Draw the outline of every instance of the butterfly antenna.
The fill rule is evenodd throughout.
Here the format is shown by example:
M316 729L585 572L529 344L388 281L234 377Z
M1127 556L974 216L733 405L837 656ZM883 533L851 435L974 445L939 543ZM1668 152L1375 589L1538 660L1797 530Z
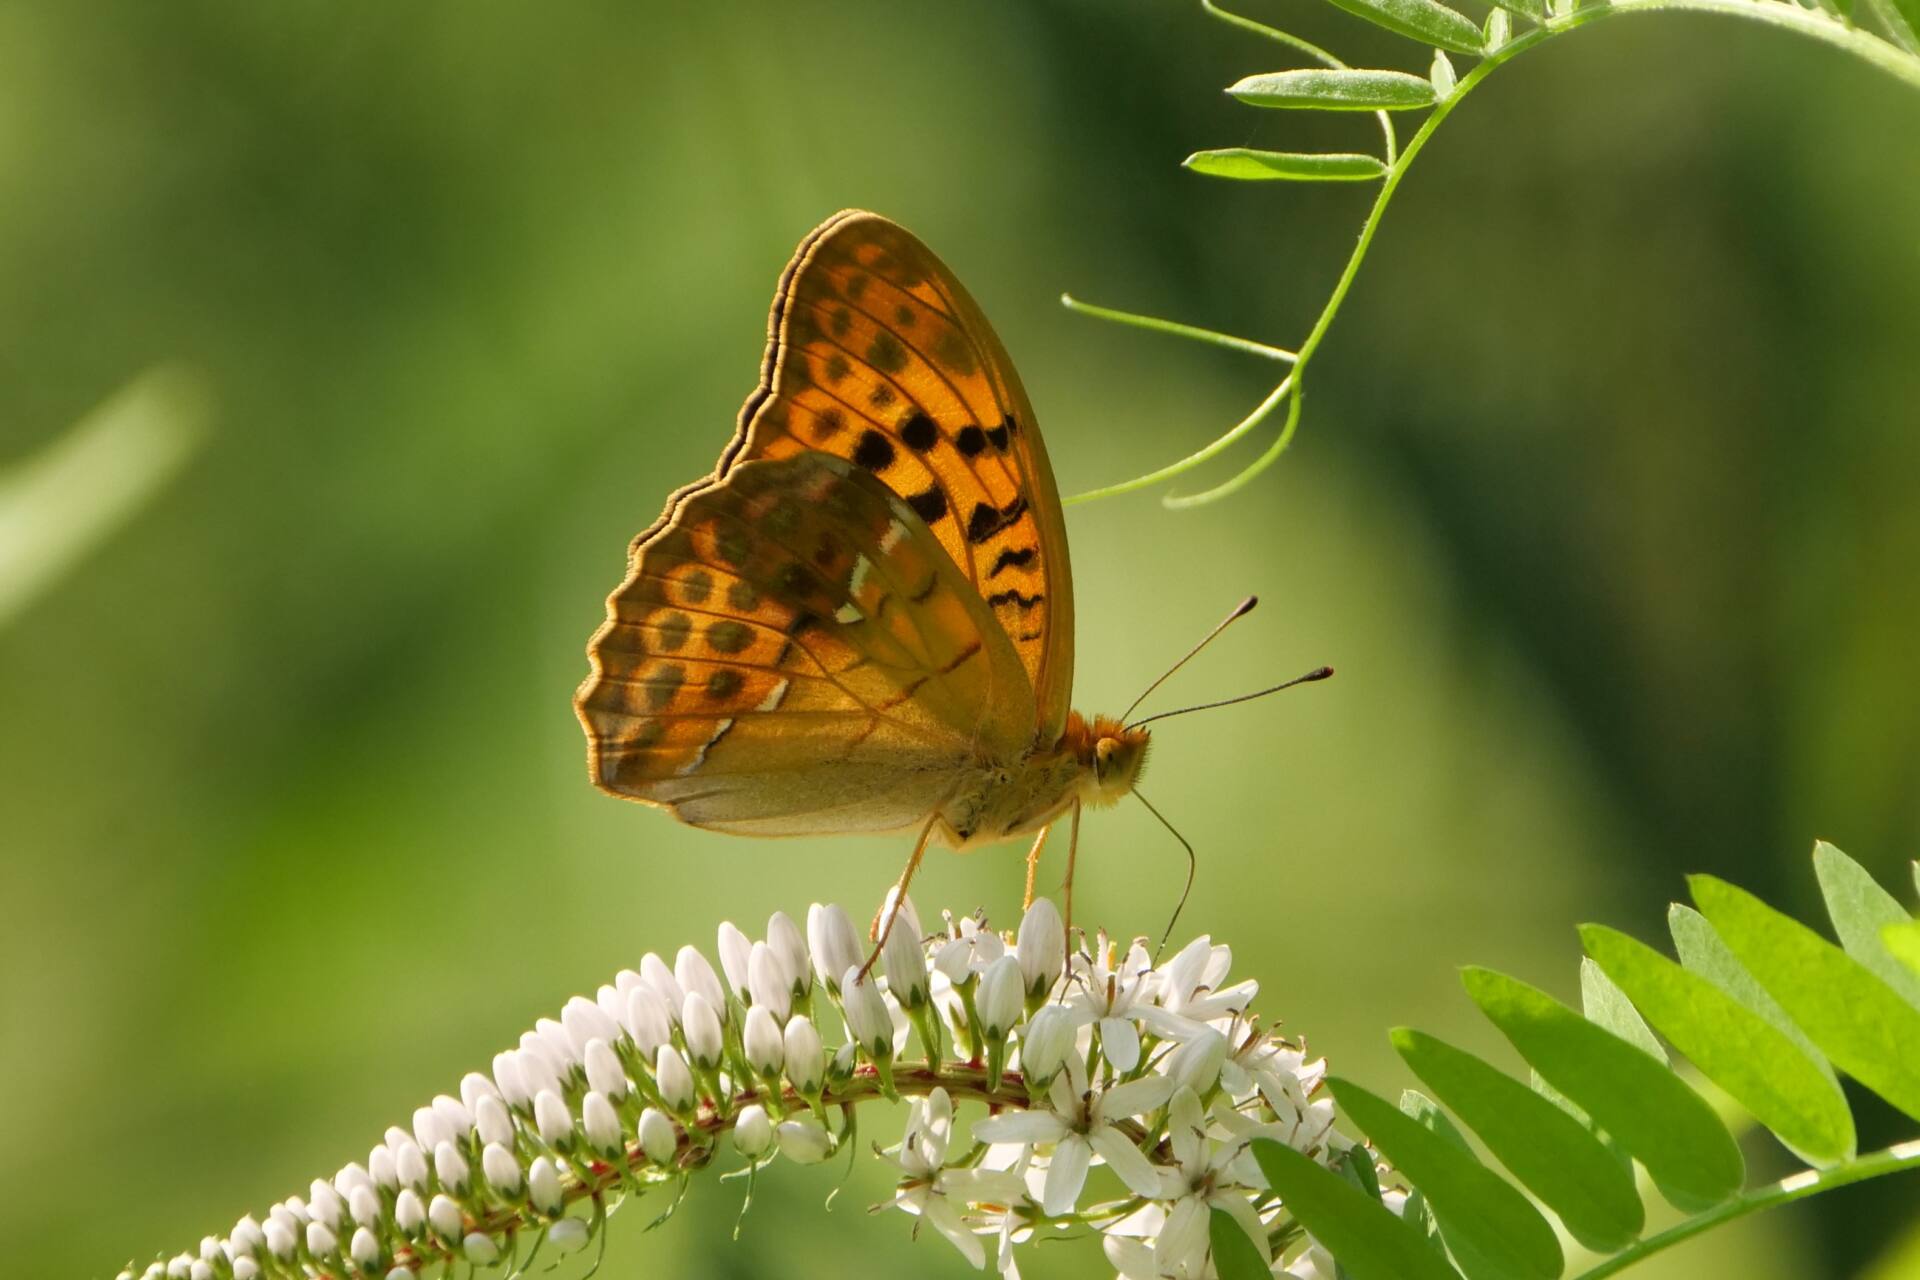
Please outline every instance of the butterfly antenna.
M1160 957L1186 904L1194 882L1197 863L1195 852L1189 841L1136 789L1132 793L1174 837L1185 850L1188 865L1185 883L1177 904L1168 922L1154 953L1154 965L1158 965Z
M1126 720L1138 706L1170 677L1195 656L1232 623L1253 610L1258 602L1257 596L1248 596L1241 602L1196 645L1143 691L1120 717L1122 721Z
M1155 714L1127 725L1127 729L1135 729L1155 721L1192 712L1224 707L1260 698L1297 685L1327 679L1335 673L1331 666L1324 666L1303 675L1262 690L1222 700Z

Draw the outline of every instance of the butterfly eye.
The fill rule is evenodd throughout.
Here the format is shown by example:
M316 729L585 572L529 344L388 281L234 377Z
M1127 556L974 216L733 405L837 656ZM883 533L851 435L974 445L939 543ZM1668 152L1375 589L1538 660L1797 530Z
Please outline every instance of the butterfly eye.
M1095 770L1096 778L1103 777L1110 765L1117 745L1112 738L1103 738L1097 742L1095 750Z

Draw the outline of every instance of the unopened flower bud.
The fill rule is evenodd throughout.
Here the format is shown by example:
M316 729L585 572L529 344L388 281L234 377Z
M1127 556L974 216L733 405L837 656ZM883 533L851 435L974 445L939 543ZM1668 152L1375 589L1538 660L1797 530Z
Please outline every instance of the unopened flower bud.
M782 1068L784 1057L784 1043L781 1029L773 1014L763 1005L757 1004L748 1010L743 1029L743 1048L748 1062L754 1071L765 1077L777 1077Z
M499 1143L489 1143L482 1152L482 1171L488 1182L497 1192L510 1197L518 1195L525 1181L521 1167L507 1146Z
M419 1194L413 1188L403 1188L396 1196L394 1210L395 1223L408 1236L417 1236L426 1221L426 1208Z
M474 1232L465 1236L461 1243L461 1249L468 1261L477 1266L490 1266L500 1258L500 1251L497 1242L490 1236L481 1232Z
M444 1194L436 1194L428 1205L428 1222L437 1234L448 1240L458 1240L464 1232L464 1219L458 1204L450 1197Z
M684 991L690 995L697 993L704 997L724 1022L728 1020L729 1003L718 977L709 961L697 948L690 945L681 947L676 957L675 970L676 980Z
M816 1118L808 1116L802 1118L782 1122L775 1132L780 1152L789 1159L799 1164L821 1163L833 1154L832 1139Z
M864 958L857 934L844 909L837 904L824 905L815 903L808 909L807 934L813 967L821 982L835 997L841 994L843 977L847 971L862 964Z
M585 1071L589 1086L613 1100L624 1098L628 1090L628 1083L623 1066L607 1041L596 1039L588 1043L584 1056Z
M552 1214L558 1212L563 1203L563 1193L556 1165L550 1157L543 1155L535 1158L528 1170L528 1184L530 1197L536 1208L545 1213Z
M741 1109L735 1119L733 1137L736 1148L750 1160L757 1160L773 1149L775 1139L773 1130L767 1111L760 1104L749 1104Z
M1061 1069L1075 1034L1074 1016L1065 1006L1049 1003L1036 1012L1029 1020L1021 1036L1020 1065L1028 1085L1037 1090L1045 1089Z
M1027 910L1018 930L1016 952L1024 982L1026 996L1030 1000L1044 999L1064 972L1066 937L1063 919L1049 898L1037 898Z
M856 964L845 971L841 979L841 994L846 1021L853 1040L865 1052L877 1061L891 1058L893 1045L893 1023L879 989L871 978L861 978Z
M768 921L766 941L780 959L782 968L792 984L792 990L795 998L804 998L811 989L812 978L806 941L798 925L784 911L775 911Z
M642 1112L638 1127L639 1145L649 1161L658 1167L668 1167L677 1155L678 1135L675 1126L670 1118L658 1109L649 1107Z
M694 992L687 996L682 1007L682 1026L687 1050L695 1065L704 1070L711 1070L719 1065L724 1051L723 1029L717 1012L709 1001L701 994Z
M338 1248L338 1240L335 1232L323 1222L315 1220L308 1223L305 1232L307 1251L318 1258L325 1258L334 1254Z
M730 921L723 921L718 929L717 949L728 986L743 1004L751 1005L752 1001L748 985L748 961L751 949L751 939Z
M588 1242L590 1233L587 1222L577 1218L564 1218L550 1225L547 1232L547 1240L562 1252L570 1252L579 1248Z
M379 1240L374 1231L365 1226L356 1229L351 1239L349 1251L354 1263L363 1270L372 1270L382 1259L382 1250Z
M481 1097L475 1113L476 1131L483 1144L511 1145L514 1140L514 1129L505 1103L498 1097Z
M662 1046L655 1060L655 1083L664 1104L676 1114L686 1114L692 1111L695 1100L695 1084L690 1070L684 1058L670 1046Z
M440 1184L453 1192L458 1193L465 1191L470 1175L469 1165L464 1155L450 1142L443 1141L436 1148L434 1154L434 1169Z
M821 1090L826 1065L823 1042L813 1022L802 1014L789 1020L783 1032L785 1070L789 1081L797 1092L806 1097L812 1097Z
M754 942L749 959L749 985L755 1005L768 1008L774 1016L782 1021L791 1014L794 980L781 956L767 942Z
M558 1150L565 1150L570 1147L573 1137L573 1119L559 1095L551 1090L543 1090L535 1098L534 1108L537 1131L542 1141Z
M1003 955L987 967L976 995L976 1007L985 1036L992 1041L1002 1041L1018 1022L1024 1009L1023 975L1017 956Z
M624 1141L617 1114L612 1104L605 1095L597 1091L589 1091L582 1100L582 1127L589 1146L604 1156L613 1157L621 1151Z

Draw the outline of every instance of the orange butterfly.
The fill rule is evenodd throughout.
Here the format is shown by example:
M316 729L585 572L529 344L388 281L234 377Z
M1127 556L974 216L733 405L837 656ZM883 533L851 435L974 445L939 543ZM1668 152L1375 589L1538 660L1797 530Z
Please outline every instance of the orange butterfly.
M1061 504L1029 402L1011 362L978 306L931 251L903 228L871 212L842 211L804 239L776 289L761 380L712 476L676 491L659 520L632 543L628 572L588 650L593 672L575 696L594 783L610 793L667 808L679 821L723 832L766 836L919 830L901 894L932 839L960 849L1032 833L1026 892L1051 824L1069 814L1076 834L1082 805L1112 803L1133 789L1147 753L1148 731L1068 709L1074 651L1071 577Z

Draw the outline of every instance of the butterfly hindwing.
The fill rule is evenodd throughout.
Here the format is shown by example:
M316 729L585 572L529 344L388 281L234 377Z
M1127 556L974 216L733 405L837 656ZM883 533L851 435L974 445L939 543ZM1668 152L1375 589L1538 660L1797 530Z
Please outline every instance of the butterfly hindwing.
M925 818L976 752L1016 749L1034 720L1032 695L1018 657L983 601L912 507L853 462L813 451L785 458L738 462L720 480L679 496L666 518L635 545L628 579L610 600L610 617L589 648L595 671L577 698L597 783L611 792L670 806L682 821L760 834L894 829Z

